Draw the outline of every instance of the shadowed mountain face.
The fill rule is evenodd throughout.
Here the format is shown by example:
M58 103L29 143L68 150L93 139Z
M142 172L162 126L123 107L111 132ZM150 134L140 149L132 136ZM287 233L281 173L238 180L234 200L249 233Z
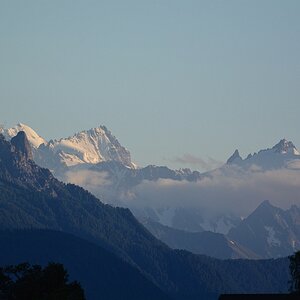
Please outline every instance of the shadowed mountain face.
M33 158L31 146L29 142L25 133L26 132L20 131L16 136L11 139L11 144L18 150L20 154L24 156L25 160L33 160Z
M255 209L253 213L246 218L235 227L230 230L229 234L225 235L218 233L206 231L198 232L190 232L176 229L162 225L149 219L142 221L146 228L148 228L152 234L174 249L184 249L197 254L203 254L219 258L246 258L251 259L280 257L284 257L292 254L296 251L300 249L300 208L294 205L290 209L286 210L271 205L269 201L265 201Z
M56 179L52 175L49 170L38 167L32 160L31 152L26 136L23 132L19 132L17 136L12 139L11 143L5 141L4 137L0 133L0 161L1 165L0 174L0 178L6 181L17 183L18 185L22 186L36 190L46 190L49 192L54 191L59 185Z
M175 299L215 299L220 292L269 292L281 290L286 292L288 276L288 265L286 260L252 262L242 261L221 261L191 254L185 251L174 251L158 240L136 220L128 209L116 208L103 204L95 197L80 187L71 184L65 185L54 178L48 170L40 168L24 154L25 149L18 149L10 143L0 137L0 229L22 229L27 228L54 229L77 235L107 249L121 257L140 270L144 275L165 292Z
M232 239L244 245L261 257L265 258L274 257L280 257L290 255L295 251L300 249L300 210L297 206L293 206L287 211L271 205L269 201L264 201L252 214L241 222L236 228L232 228L228 235Z
M228 239L225 235L208 231L198 232L189 232L165 226L150 220L148 220L143 223L153 235L164 242L173 249L184 249L196 254L202 254L221 259L236 259L238 258L253 259L261 258L250 250L234 241Z

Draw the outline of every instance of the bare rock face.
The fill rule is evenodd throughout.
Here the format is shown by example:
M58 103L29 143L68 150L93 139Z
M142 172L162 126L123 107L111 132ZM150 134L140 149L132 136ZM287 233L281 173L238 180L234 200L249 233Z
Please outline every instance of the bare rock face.
M234 153L232 155L227 161L227 164L231 164L241 161L242 159L240 155L238 150L236 149Z
M11 139L11 144L18 150L21 155L24 155L24 158L27 160L33 160L32 149L31 151L31 146L24 131L20 131L16 136Z
M11 142L7 141L4 136L0 133L0 180L2 179L9 182L17 182L22 186L26 186L36 190L47 190L50 194L55 194L52 188L49 188L49 182L55 181L53 176L49 170L38 167L33 160L33 158L30 144L24 132L19 132L15 137L11 139Z

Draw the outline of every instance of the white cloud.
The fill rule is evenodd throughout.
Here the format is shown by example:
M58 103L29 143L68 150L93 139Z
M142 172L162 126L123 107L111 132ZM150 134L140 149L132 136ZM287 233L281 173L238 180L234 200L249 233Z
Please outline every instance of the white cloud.
M136 205L141 206L158 207L163 206L170 207L174 206L181 207L187 207L201 209L208 213L234 213L245 216L252 212L262 201L268 200L275 205L283 208L287 208L292 204L296 204L300 205L300 171L281 169L283 170L269 171L265 172L233 173L228 177L228 173L215 172L213 176L205 178L197 182L193 182L169 180L160 180L156 182L144 181L134 189Z
M287 208L292 204L300 205L300 169L282 169L262 172L256 169L246 173L237 168L218 169L208 176L197 182L179 181L167 179L161 179L157 181L144 181L133 188L129 190L118 190L110 180L106 172L88 171L68 172L66 177L68 181L82 186L101 198L104 202L138 208L145 207L157 208L166 207L182 207L199 209L205 213L209 214L232 213L246 216L250 213L264 200L269 200L272 204L283 208Z

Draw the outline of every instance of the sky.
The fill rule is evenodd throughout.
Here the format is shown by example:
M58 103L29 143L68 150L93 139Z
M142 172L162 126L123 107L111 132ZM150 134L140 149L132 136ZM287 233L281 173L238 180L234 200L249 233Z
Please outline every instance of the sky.
M9 127L21 122L30 126L46 139L51 139L69 136L79 131L103 125L107 126L123 145L131 151L133 161L140 165L154 164L197 169L209 169L224 161L238 148L242 156L263 148L271 147L283 137L293 141L295 145L300 147L299 123L300 105L300 0L230 0L226 1L176 0L97 1L83 0L20 1L2 0L0 4L0 123Z

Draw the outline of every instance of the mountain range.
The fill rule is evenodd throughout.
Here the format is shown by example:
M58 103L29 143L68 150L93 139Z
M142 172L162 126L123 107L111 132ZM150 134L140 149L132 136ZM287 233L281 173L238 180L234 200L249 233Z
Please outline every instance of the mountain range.
M95 165L104 162L118 162L127 167L133 169L138 167L131 159L131 155L129 151L119 143L117 139L104 125L77 133L70 137L47 141L31 128L24 124L20 123L15 126L7 129L0 127L0 132L4 135L6 139L10 139L16 135L19 131L24 131L33 149L34 160L42 166L54 171L60 170L62 166L70 167L82 164L86 164ZM234 151L227 161L226 165L235 165L248 169L254 166L262 170L283 168L281 167L297 168L300 164L300 153L292 142L283 139L271 148L264 149L249 155L244 159L240 156L238 149ZM196 176L192 178L190 169L182 169L177 171L184 177L179 179L188 179L192 180L199 179L199 175L196 171ZM160 172L156 171L157 175L155 179L160 178ZM173 173L170 178L174 178Z
M117 161L130 168L135 168L135 164L131 161L131 157L129 151L120 145L118 141L105 126L102 126L78 133L70 137L57 140L51 140L48 142L27 125L20 123L14 127L7 129L2 129L2 134L8 139L14 137L18 132L22 131L26 133L29 143L32 145L34 160L40 165L54 171L54 172L63 168L81 164L96 164L105 161Z
M245 169L248 169L254 166L258 168L258 170L265 170L276 169L285 167L290 168L295 168L300 167L300 153L292 142L285 139L282 139L275 145L271 148L260 150L258 153L250 154L244 159L240 156L238 149L233 154L227 161L227 165L236 165L241 167Z
M95 256L98 251L95 247L100 247L99 253L103 252L103 259L107 258L107 263L116 261L107 268L116 268L115 272L120 271L125 282L132 282L136 278L145 288L144 293L149 292L153 299L164 299L168 297L174 299L216 299L221 292L286 292L289 276L287 259L252 261L237 260L223 261L203 256L195 255L183 250L173 250L157 239L139 223L128 209L118 208L103 204L99 199L80 187L58 181L49 170L42 168L35 164L25 132L20 132L8 142L0 134L0 219L1 237L4 251L1 256L1 264L15 262L20 259L27 259L31 262L41 260L46 246L49 254L53 246L53 253L47 257L59 257L64 262L69 258L64 253L79 246L77 254L72 251L73 262L78 254L92 251L97 264L101 264L101 256ZM97 287L93 284L95 291L90 287L87 293L91 299L99 299L101 295L101 285ZM120 279L109 281L108 289L118 289ZM132 299L144 299L143 290L134 291ZM90 265L90 259L81 255L82 265ZM87 283L89 276L86 268L86 273L81 274L81 280ZM123 288L128 295L132 284L124 284ZM62 252L55 249L63 240L67 243L61 245ZM69 237L54 231L74 235L80 239ZM99 269L99 280L103 275ZM27 238L33 243L24 242ZM85 243L91 243L96 246L89 246ZM70 272L72 277L76 273ZM44 235L41 231L47 230Z
M224 234L208 231L190 232L169 227L156 222L150 219L146 219L143 223L149 230L152 234L174 249L184 249L197 254L204 254L222 259L235 258L256 259L278 257L284 257L289 255L300 249L300 208L294 205L290 209L284 210L274 206L268 201L264 201L246 218L230 230L228 234Z
M7 141L12 139L19 132L25 132L32 150L32 159L40 166L50 169L53 175L65 182L75 183L84 187L107 203L117 206L128 207L141 222L157 237L173 248L185 249L198 254L206 254L221 258L268 258L285 256L300 248L300 233L298 227L300 220L297 205L285 210L267 202L260 201L252 197L265 197L265 193L251 195L257 188L257 182L261 181L273 172L292 172L292 178L297 178L300 160L300 155L294 144L282 138L274 147L249 154L244 160L237 149L221 168L202 173L188 169L173 170L167 167L151 165L139 168L132 160L129 151L123 147L105 126L83 131L70 137L48 142L27 125L19 124L13 128L1 130ZM246 204L250 207L246 214L227 210L228 206L242 207L243 190L236 192L236 181L245 186L249 185L250 197ZM269 203L261 213L260 202ZM220 253L214 253L215 244L219 245ZM231 204L231 197L237 197L236 203ZM296 195L299 190L297 182L294 186ZM228 187L232 189L227 197L226 193ZM252 187L253 178L257 178ZM213 194L220 188L219 194ZM269 220L265 225L260 223ZM202 200L205 205L201 205Z

